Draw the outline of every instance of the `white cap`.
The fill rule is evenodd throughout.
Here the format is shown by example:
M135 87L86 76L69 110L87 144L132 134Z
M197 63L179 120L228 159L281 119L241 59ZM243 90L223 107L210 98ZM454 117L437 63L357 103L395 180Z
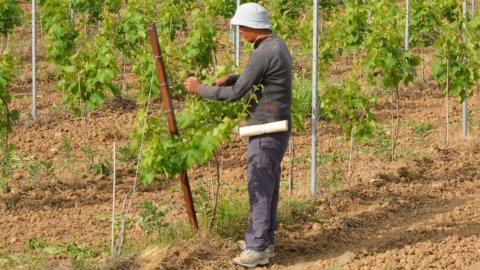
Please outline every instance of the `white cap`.
M259 4L255 3L245 3L238 7L234 16L230 22L233 25L239 25L248 27L256 29L270 29L272 26L269 20L268 12L264 7Z

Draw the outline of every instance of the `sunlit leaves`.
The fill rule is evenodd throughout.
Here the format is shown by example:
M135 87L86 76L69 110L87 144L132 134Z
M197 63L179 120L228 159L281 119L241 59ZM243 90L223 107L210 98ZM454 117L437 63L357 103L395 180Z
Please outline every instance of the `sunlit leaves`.
M376 126L376 118L371 110L376 104L376 96L368 96L364 94L359 84L354 79L350 79L338 84L332 84L326 87L326 91L323 94L321 102L322 108L327 117L343 128L346 134L347 138L353 137L356 141L360 141L370 139L373 137Z
M113 43L101 36L96 36L94 42L86 42L74 55L69 58L69 62L73 64L62 71L62 79L59 84L65 92L62 102L70 109L80 116L84 105L90 111L100 107L104 102L109 91L114 95L118 95L118 87L114 81L118 73L118 68L115 57L113 57Z
M141 126L138 128L147 130L145 138L143 157L140 165L141 177L142 181L147 184L155 180L158 174L168 179L172 178L182 172L182 170L191 168L195 164L202 164L207 160L212 158L214 150L218 148L222 142L229 140L231 131L238 122L236 118L243 107L239 104L227 104L216 101L204 101L192 97L187 100L186 107L179 114L177 118L180 132L180 136L171 136L168 130L165 118L161 117L148 117L147 126ZM134 137L135 141L134 145L138 147L141 131L136 129ZM144 119L144 114L136 120L140 121Z
M446 92L448 88L449 95L459 97L459 101L462 102L469 96L473 94L473 90L472 86L478 82L480 61L478 53L479 45L479 24L476 19L468 22L464 19L460 4L452 1L447 1L447 5L448 9L441 13L445 18L444 22L440 25L440 33L435 43L435 61L432 66L432 74L436 80L442 83ZM463 29L463 24L466 24L466 29ZM468 88L468 92L463 91Z
M370 33L365 37L365 41L362 46L366 53L366 77L370 84L374 85L379 84L387 90L396 89L402 81L406 85L412 82L416 76L416 68L421 60L410 51L403 50L403 34L404 25L399 19L399 10L394 1L379 1L371 6L373 14Z
M192 69L198 69L200 70L208 67L212 60L212 56L216 49L216 34L217 30L212 15L201 11L198 9L192 10L192 16L193 20L192 27L189 32L187 40L182 49L182 60L190 63Z
M58 66L62 66L69 65L68 58L74 53L75 43L75 39L78 35L71 23L70 12L71 4L69 0L45 0L43 4L43 11L41 19L42 24L45 31L45 41L46 55L47 59L54 62Z
M2 170L3 176L8 175L9 167L6 161L10 154L8 153L15 148L15 145L9 143L8 138L9 134L12 132L13 124L17 122L20 116L18 110L11 110L10 105L12 98L10 93L9 84L13 77L15 72L14 63L13 58L9 51L5 51L0 57L0 145L3 152L3 157Z
M0 146L3 152L2 173L3 177L7 176L9 169L7 163L8 158L15 147L15 145L9 143L8 138L9 135L12 131L13 124L19 120L19 111L10 109L10 104L12 100L12 96L10 92L9 85L16 72L15 69L14 56L10 51L9 46L0 48L0 57ZM17 25L18 27L21 23L21 14L20 3L16 1L0 0L0 38L5 40ZM4 190L6 187L2 185Z
M371 30L368 21L368 8L364 4L354 1L347 4L344 10L340 10L333 16L333 23L323 39L321 50L321 56L327 65L331 64L331 63L337 55L341 55L345 51L350 53L352 49L359 48L364 42L365 37Z
M411 2L411 10L409 16L409 27L410 31L409 40L411 46L427 46L432 45L436 38L438 34L438 29L437 29L441 22L441 15L439 11L439 7L435 4L438 4L431 1L415 0Z
M8 86L15 73L13 57L9 52L5 52L4 54L0 56L0 111L1 115L0 119L0 123L2 134L4 134L11 131L11 124L17 121L19 117L18 111L15 110L11 111L7 108L12 99Z
M22 12L21 11L18 1L4 0L0 0L0 35L6 36L10 34L13 29L21 24L21 20L20 16Z

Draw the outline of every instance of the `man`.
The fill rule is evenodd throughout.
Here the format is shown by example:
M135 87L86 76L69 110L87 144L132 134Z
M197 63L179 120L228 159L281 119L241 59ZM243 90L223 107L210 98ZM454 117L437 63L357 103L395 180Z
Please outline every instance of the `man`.
M225 101L236 101L247 95L248 109L247 125L256 125L288 120L288 128L283 132L279 132L248 137L247 154L247 172L250 209L250 218L248 227L245 234L245 242L239 240L239 244L244 249L240 256L233 259L234 264L250 267L268 264L270 258L274 256L275 232L277 221L277 208L279 196L279 185L281 173L281 162L288 144L291 131L292 65L290 54L285 42L271 31L271 25L266 9L261 5L254 3L246 3L239 6L230 24L239 26L240 33L246 41L253 44L254 50L244 71L239 75L232 75L217 79L212 86L204 85L198 78L192 77L185 79L184 85L188 92L197 94L204 98Z

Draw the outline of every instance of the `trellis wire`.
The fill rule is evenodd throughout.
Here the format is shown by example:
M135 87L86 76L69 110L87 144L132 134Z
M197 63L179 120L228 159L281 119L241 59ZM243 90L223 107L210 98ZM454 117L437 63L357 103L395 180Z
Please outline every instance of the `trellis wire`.
M144 129L141 137L138 155L137 158L137 162L135 174L134 181L131 192L127 194L123 202L122 207L122 217L116 245L114 248L119 247L119 254L121 253L121 249L123 242L123 236L125 228L125 224L134 196L136 192L137 183L138 179L139 167L141 159L143 149L143 145L145 134L146 129ZM144 121L144 125L146 125L149 109L151 99L153 84L155 73L155 63L156 59L155 58L152 67L153 71L152 76L150 80L150 86L149 93L147 101L145 117ZM128 204L126 203L128 199Z
M317 106L318 88L318 38L318 0L313 0L313 35L312 70L312 105L311 134L312 138L311 145L311 194L314 195L316 194L317 170L316 154L317 140L317 118L318 110Z
M113 184L112 190L113 188L112 195L112 214L111 235L112 239L111 246L111 257L113 261L113 259L115 255L115 243L114 239L115 221L115 212L116 192L116 143L114 140L113 147L113 182L112 180Z

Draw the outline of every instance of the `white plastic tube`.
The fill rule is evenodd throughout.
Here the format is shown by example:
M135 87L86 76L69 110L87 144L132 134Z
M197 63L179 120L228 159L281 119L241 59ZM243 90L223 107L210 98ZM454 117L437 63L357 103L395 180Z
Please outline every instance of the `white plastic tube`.
M242 137L246 137L260 135L264 134L280 132L287 131L288 129L288 121L286 120L282 120L284 121L279 121L265 124L240 127L239 131L239 135Z

